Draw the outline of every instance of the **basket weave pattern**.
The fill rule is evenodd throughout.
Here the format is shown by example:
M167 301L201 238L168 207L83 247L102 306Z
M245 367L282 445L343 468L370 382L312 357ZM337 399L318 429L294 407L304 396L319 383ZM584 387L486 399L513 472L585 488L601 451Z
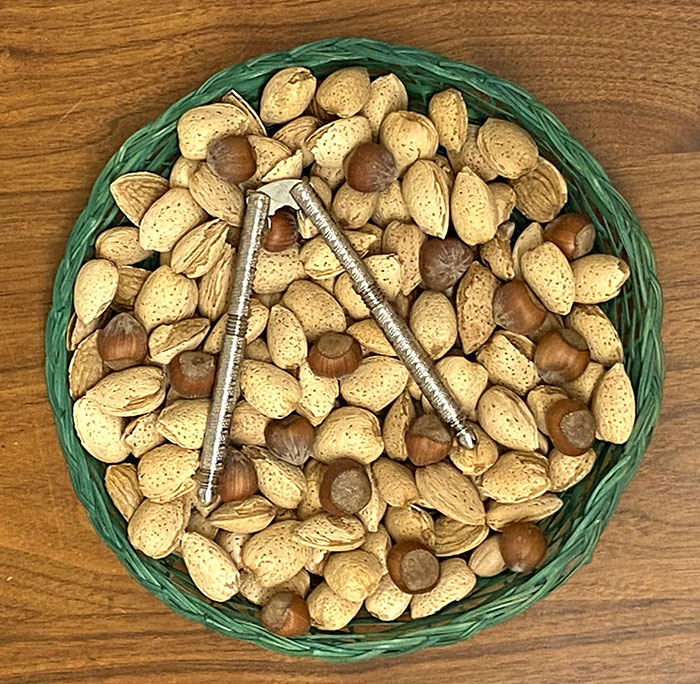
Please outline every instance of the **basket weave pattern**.
M70 236L54 282L53 303L46 326L46 380L58 434L76 493L89 514L91 524L135 579L175 611L214 630L286 654L349 662L458 642L519 613L563 583L581 565L589 561L599 537L616 506L620 494L635 473L651 437L661 402L663 359L660 337L661 297L652 251L631 209L614 188L601 167L553 115L524 90L475 66L449 60L436 53L363 39L328 39L279 53L264 55L218 72L195 91L171 106L164 114L132 135L104 167ZM564 507L543 526L551 545L547 560L538 571L528 576L509 574L478 582L476 590L466 599L424 619L382 623L371 618L356 618L344 632L316 632L292 639L275 636L259 626L258 609L238 597L224 604L213 604L198 592L177 559L152 560L135 551L128 542L125 522L110 501L103 484L104 465L85 453L74 430L67 378L66 331L71 312L74 279L100 231L124 221L109 193L109 184L123 172L147 170L166 175L178 155L175 127L178 119L187 109L213 101L233 87L256 107L262 87L273 72L290 65L305 65L321 77L340 67L360 64L375 73L394 71L407 86L413 109L424 110L431 94L450 86L463 91L471 121L493 115L516 121L535 137L542 153L556 164L570 185L567 210L584 212L593 218L597 229L596 250L620 255L629 262L632 274L621 295L604 308L620 332L625 351L625 364L637 397L637 418L631 438L624 446L596 443L598 458L590 476L563 495Z

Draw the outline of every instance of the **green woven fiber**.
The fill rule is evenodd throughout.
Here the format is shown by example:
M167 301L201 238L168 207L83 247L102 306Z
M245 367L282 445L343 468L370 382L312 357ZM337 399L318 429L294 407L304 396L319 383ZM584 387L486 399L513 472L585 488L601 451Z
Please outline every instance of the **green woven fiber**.
M615 508L622 491L633 476L650 441L661 403L663 357L660 336L662 302L652 251L630 207L618 193L596 160L570 136L565 127L528 92L475 66L457 62L431 52L364 39L327 39L283 52L264 55L222 70L129 138L101 172L68 241L65 255L58 269L46 331L46 379L59 437L75 491L86 509L93 527L138 582L178 613L219 632L285 654L348 662L460 642L483 629L516 615L563 583L580 565L589 562L598 539ZM463 91L472 120L494 115L517 121L535 137L543 153L554 161L568 181L570 193L569 209L586 213L596 222L598 249L623 256L630 264L632 274L621 295L605 308L622 335L627 368L637 397L637 417L632 436L625 445L595 444L599 455L593 471L583 482L563 494L564 506L544 527L553 551L543 566L530 576L510 574L478 582L474 594L430 617L385 623L359 616L344 632L313 632L297 638L284 638L266 632L257 622L257 607L236 598L222 605L210 602L196 590L177 559L153 560L135 551L127 541L125 522L110 502L103 485L104 465L91 458L82 448L74 430L67 381L66 329L72 310L72 288L77 273L99 233L122 219L109 193L109 183L123 173L143 169L166 174L177 156L176 121L186 110L218 98L233 87L256 106L263 85L273 72L290 65L306 65L319 77L346 65L364 65L374 73L393 71L406 83L412 108L425 109L430 94L451 86Z

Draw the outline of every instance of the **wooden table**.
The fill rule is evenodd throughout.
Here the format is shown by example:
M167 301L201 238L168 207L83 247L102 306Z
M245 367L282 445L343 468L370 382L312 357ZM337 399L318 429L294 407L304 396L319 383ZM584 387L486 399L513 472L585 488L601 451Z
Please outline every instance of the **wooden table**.
M0 240L3 264L0 286L0 450L4 472L0 480L0 681L4 682L219 682L274 683L474 682L698 682L700 676L700 528L698 407L700 403L700 270L700 5L693 0L535 0L428 2L409 0L341 2L142 0L6 0L0 6ZM661 420L651 449L601 541L593 561L562 588L528 612L459 646L343 667L285 658L221 637L176 616L134 582L97 537L73 493L56 439L43 381L43 324L50 304L52 279L69 233L103 164L127 136L220 68L258 54L334 34L364 36L430 48L479 65L516 82L536 94L598 158L635 209L655 249L666 302L664 334L668 372Z

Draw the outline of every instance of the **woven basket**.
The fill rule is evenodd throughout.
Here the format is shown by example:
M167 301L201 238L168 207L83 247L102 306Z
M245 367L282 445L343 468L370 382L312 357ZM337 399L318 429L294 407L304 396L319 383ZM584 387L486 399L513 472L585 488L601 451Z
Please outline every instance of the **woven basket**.
M657 419L661 399L663 360L660 333L662 303L652 251L628 204L619 195L598 163L530 93L475 66L449 60L436 53L363 39L328 39L279 53L264 55L216 73L198 89L171 106L163 115L131 136L100 173L89 199L72 232L55 280L53 302L46 327L46 379L58 433L74 488L95 529L135 579L176 612L221 633L288 655L310 656L331 661L356 661L378 656L406 653L425 647L453 644L519 613L563 583L581 565L587 562L623 491L639 465ZM75 276L100 232L123 220L109 192L109 183L125 172L147 170L166 175L177 156L176 121L188 109L217 99L233 87L256 106L263 85L274 72L289 65L305 65L320 77L339 67L362 64L375 73L394 71L407 86L412 108L425 110L429 95L450 86L464 93L471 120L493 115L516 121L535 137L543 154L555 162L569 183L570 199L566 209L589 214L597 228L596 250L624 256L632 270L622 295L604 308L618 328L625 348L626 367L637 397L637 420L630 440L623 446L597 443L598 458L591 475L563 495L564 507L543 525L552 549L545 564L532 575L507 574L479 582L470 597L426 618L385 623L360 615L343 632L312 632L304 637L284 638L268 633L258 624L258 608L238 598L222 604L209 602L196 590L178 559L152 560L135 551L128 542L125 522L112 504L102 483L105 465L90 457L82 448L74 429L67 380L66 330L72 310L72 293Z

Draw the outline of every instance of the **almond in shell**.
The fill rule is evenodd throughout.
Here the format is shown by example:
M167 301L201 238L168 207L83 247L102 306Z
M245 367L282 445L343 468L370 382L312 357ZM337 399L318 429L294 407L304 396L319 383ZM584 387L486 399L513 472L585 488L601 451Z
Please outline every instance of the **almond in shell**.
M413 474L409 468L396 461L383 457L372 463L372 471L377 484L378 491L383 500L391 506L403 507L408 506L418 500L419 494Z
M566 182L557 168L543 157L538 157L537 162L534 168L511 182L516 194L516 206L524 216L532 221L543 222L551 221L560 213L568 198L568 191Z
M70 394L73 399L81 397L107 374L109 370L103 362L97 348L97 337L101 331L95 331L83 340L78 346L70 362L68 371L69 387Z
M245 401L239 401L233 410L229 437L231 441L234 445L249 445L264 446L265 442L264 429L271 420Z
M152 251L143 249L139 242L139 230L132 226L120 226L105 230L98 236L95 245L95 253L97 258L108 259L118 266L130 265L142 261L151 255Z
M622 364L618 362L607 371L598 384L592 396L591 409L596 421L596 438L617 444L622 444L628 440L633 430L636 415L635 396L631 382Z
M500 551L500 546L499 535L493 535L482 542L472 553L469 560L469 567L478 577L492 577L499 574L505 570L506 566Z
M128 311L133 310L138 295L145 282L152 273L145 269L128 266L118 266L118 282L112 305L115 310L122 311Z
M331 554L325 566L323 575L330 588L339 596L349 601L364 601L377 587L382 575L381 565L375 556L368 552L360 549L347 552Z
M533 360L535 344L524 336L509 332L496 332L490 341L477 352L477 360L488 372L489 380L492 384L504 386L520 395L524 395L539 382L539 376Z
M483 393L477 407L477 413L480 424L493 440L511 449L516 450L533 451L537 449L539 443L537 426L534 417L522 399L509 389L499 386L492 386Z
M360 344L364 354L372 353L387 356L396 356L396 353L375 320L371 319L366 319L353 324L347 329L347 333L356 339Z
M563 454L556 449L552 449L548 456L550 487L550 491L555 492L561 492L572 487L582 480L589 474L593 467L596 459L596 454L594 450L590 449L581 456L574 457Z
M417 619L437 612L450 603L461 600L471 592L476 582L476 576L469 568L464 560L460 558L448 558L440 563L440 578L437 585L427 593L416 595L410 600L411 619Z
M575 290L574 299L577 303L588 304L595 304L607 301L617 296L630 275L630 268L624 260L614 255L608 254L590 254L575 260L571 264Z
M301 115L308 107L314 95L316 88L316 77L307 69L300 66L293 66L281 70L273 75L264 87L260 102L260 118L267 124L278 124L287 122Z
M362 605L361 601L353 602L339 596L330 588L326 582L322 582L308 595L307 602L312 626L322 630L334 631L342 629L352 620L359 611Z
M379 142L391 152L395 159L399 175L403 175L406 169L418 159L431 159L435 156L439 142L438 132L431 120L422 114L413 111L401 110L388 113L382 122L379 133Z
M478 262L473 262L460 281L456 296L456 305L459 334L464 354L469 354L477 349L488 340L495 327L492 302L494 294L500 283L491 272Z
M384 449L379 420L373 413L362 408L351 406L334 409L317 430L314 451L315 458L323 463L329 463L338 458L349 456L365 464L370 463L378 458Z
M401 507L391 506L387 508L384 522L388 532L396 543L409 540L420 542L432 550L435 546L436 536L433 519L429 513L416 506Z
M168 440L185 449L200 449L203 443L206 424L210 403L210 399L178 399L167 406L161 411L157 423L157 430Z
M310 583L310 575L304 568L291 578L277 585L270 587L265 586L259 582L255 575L251 572L244 570L240 572L240 595L252 603L258 605L263 605L278 592L286 591L290 591L304 598L309 591Z
M452 221L458 236L466 243L470 245L482 244L492 239L496 233L497 227L497 210L495 200L490 188L480 177L466 166L456 175L451 194L451 213Z
M467 525L446 516L440 516L435 520L434 527L435 540L434 547L434 554L439 557L460 555L474 548L483 542L489 533L488 525Z
M135 301L134 312L137 318L149 332L159 325L173 323L191 317L196 309L198 298L198 292L196 283L185 276L178 274L169 266L159 266L148 278L142 287Z
M300 322L309 342L314 342L325 332L344 332L346 328L346 321L342 308L335 298L316 283L305 281L296 281L291 284L283 296L282 303L293 312Z
M456 174L466 167L470 169L486 182L495 179L499 174L493 167L483 156L479 150L477 144L478 134L480 127L474 124L468 124L466 138L465 142L459 150L447 150L448 158L451 165Z
M362 108L361 112L370 122L372 136L377 137L382 123L387 115L391 112L407 109L408 103L408 96L405 86L395 74L391 73L377 78L370 83L368 97Z
M575 283L572 268L562 251L553 242L544 242L522 255L520 263L524 279L544 305L552 312L563 315L568 314L574 302L575 294Z
M92 259L83 264L76 277L73 290L73 303L78 318L84 323L89 323L101 316L111 304L116 292L119 278L117 268L114 263L106 259Z
M142 455L163 443L165 439L156 429L158 416L158 412L154 411L134 418L129 422L124 430L122 437L122 441L124 445L136 458L140 458Z
M193 477L199 465L199 454L195 451L184 449L173 444L158 446L142 456L138 464L138 479L139 487L144 496L157 503L166 503L184 495L194 490L195 484Z
M477 140L477 146L482 155L500 176L511 179L516 179L534 169L538 160L538 149L530 134L513 122L491 117L479 129Z
M450 190L446 173L433 161L426 159L418 159L406 171L401 185L404 201L411 217L424 233L441 238L446 236L450 219Z
M555 513L562 507L563 503L559 497L551 493L545 493L538 497L520 503L512 504L490 502L486 512L486 522L490 528L499 531L512 522L535 522L549 517Z
M205 210L197 203L187 188L176 187L169 190L152 204L144 216L140 224L139 241L143 249L164 252L171 250L180 238L197 225L203 222L207 217Z
M133 464L121 463L108 466L105 471L105 487L110 498L117 509L128 522L144 498L139 488L136 468Z
M411 221L411 217L403 197L401 182L397 180L385 189L377 194L377 199L375 209L372 215L372 220L377 226L384 227L393 221L398 221L406 223Z
M274 504L282 508L296 508L301 501L306 487L306 481L302 469L275 457L268 449L252 446L244 446L243 451L251 460L256 471L260 492Z
M441 292L425 291L418 296L411 309L409 321L410 328L425 351L434 360L442 357L452 348L457 339L457 317L453 306L448 297Z
M156 174L148 172L135 172L122 175L110 184L110 191L117 205L124 215L133 223L138 226L149 207L169 189L169 182L164 178Z
M382 435L387 456L395 461L405 461L408 457L405 441L407 429L416 417L416 411L409 392L403 392L390 407L383 422Z
M448 151L459 151L466 141L467 134L468 118L467 108L461 93L453 87L434 94L429 102L428 113L438 132L440 145Z
M205 318L195 318L185 320L169 325L160 325L152 331L148 339L149 358L154 363L168 365L180 352L196 349L206 337L210 327L210 321Z
M514 504L533 499L548 491L550 485L547 459L539 454L531 452L510 451L501 455L496 463L481 476L480 489L485 495L500 503Z
M468 449L455 441L449 455L450 460L460 471L466 475L475 476L480 475L486 471L495 463L498 458L498 449L497 445L480 427L475 425L473 428L477 437L477 445L472 449Z
M359 548L365 540L365 529L361 522L353 516L338 517L323 512L312 516L301 523L294 529L294 538L306 546L329 551L347 551Z
M488 383L488 373L480 364L470 361L462 356L448 356L437 362L435 369L458 401L462 408L470 419L475 419L477 404ZM423 397L422 402L425 411L431 410L429 403Z
M226 601L233 597L238 591L239 585L239 572L229 555L216 543L202 535L188 531L182 536L181 551L188 573L199 590L206 596L214 601Z
M353 116L332 121L316 130L307 140L308 147L317 164L324 166L337 169L341 167L345 158L350 151L361 143L370 141L372 137L370 122L364 116Z
M227 135L241 135L247 132L249 125L248 115L235 105L221 102L201 106L189 110L182 115L178 121L177 130L179 146L182 156L192 160L205 160L208 145L215 139Z
M381 356L373 356L363 360L354 372L340 379L340 393L348 404L368 409L376 414L396 399L406 387L409 375L405 366L397 359Z
M135 416L148 413L158 407L164 401L166 383L163 370L152 366L137 366L109 374L87 392L85 396L96 403L105 414L116 416Z
M271 502L259 495L254 495L242 501L227 502L221 505L209 516L209 521L219 529L238 534L250 534L265 529L274 520L277 509Z
M399 618L407 609L411 601L412 595L405 593L398 588L388 574L383 575L376 589L365 601L365 609L374 617L383 621L393 621Z
M623 360L623 350L619 335L613 324L601 309L596 305L578 304L573 307L566 320L566 325L577 332L586 340L592 360L606 366L611 366Z
M305 360L299 367L298 380L301 387L301 397L297 406L297 412L308 420L314 426L320 425L333 409L339 393L338 381L334 378L325 378L317 376L309 367Z
M368 100L370 93L370 81L367 69L363 67L346 67L335 71L325 78L319 86L315 96L318 104L327 112L342 118L347 118L358 113Z
M181 498L162 504L145 499L140 505L129 520L128 529L128 538L133 547L148 556L155 559L164 558L177 548L185 531L189 516L189 507Z
M240 385L243 397L254 407L269 418L278 419L283 418L293 411L301 398L301 387L297 379L288 373L271 364L252 360L244 360L241 365Z

